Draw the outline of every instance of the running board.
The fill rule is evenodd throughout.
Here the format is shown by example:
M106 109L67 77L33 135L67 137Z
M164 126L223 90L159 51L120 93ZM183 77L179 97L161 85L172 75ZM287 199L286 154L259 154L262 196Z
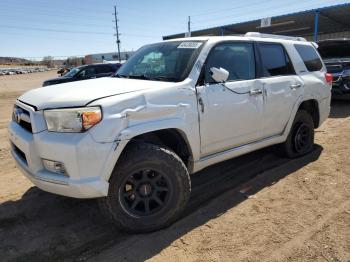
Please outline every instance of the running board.
M236 147L223 151L206 156L201 158L198 161L194 162L194 166L193 173L198 171L208 166L239 156L268 146L284 142L286 138L282 135L275 135L270 137L243 145Z

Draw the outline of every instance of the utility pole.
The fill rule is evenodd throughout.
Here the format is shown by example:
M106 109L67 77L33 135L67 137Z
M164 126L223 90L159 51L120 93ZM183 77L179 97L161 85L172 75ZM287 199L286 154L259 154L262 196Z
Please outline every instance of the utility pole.
M190 16L188 16L188 37L191 37L191 25Z
M121 62L120 51L120 44L119 33L118 24L117 13L116 4L114 7L115 26L116 28L116 34L115 34L117 39L116 41L118 49L118 54L119 62Z

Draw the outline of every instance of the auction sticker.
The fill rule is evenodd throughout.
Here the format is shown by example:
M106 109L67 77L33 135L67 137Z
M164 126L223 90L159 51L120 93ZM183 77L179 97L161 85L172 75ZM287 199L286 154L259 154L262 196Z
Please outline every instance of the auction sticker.
M186 48L195 49L199 48L202 44L202 42L197 42L185 41L187 42L183 42L176 48Z

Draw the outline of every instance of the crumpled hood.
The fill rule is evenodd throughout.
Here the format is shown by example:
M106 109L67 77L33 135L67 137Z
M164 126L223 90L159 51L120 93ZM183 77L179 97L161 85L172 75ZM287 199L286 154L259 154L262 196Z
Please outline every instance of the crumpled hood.
M165 87L175 83L130 79L126 79L111 77L105 77L107 78L102 78L72 82L48 86L35 89L29 91L20 96L18 100L36 107L37 110L53 108L84 106L90 102L105 97L138 91L153 88L158 88L163 86Z

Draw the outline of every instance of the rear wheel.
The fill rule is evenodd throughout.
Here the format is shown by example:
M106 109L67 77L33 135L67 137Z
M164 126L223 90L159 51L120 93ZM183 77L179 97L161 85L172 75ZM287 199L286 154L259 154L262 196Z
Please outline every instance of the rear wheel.
M308 153L313 149L314 143L314 123L312 118L308 112L304 110L299 110L296 115L294 120L289 134L287 138L286 142L280 145L281 150L280 150L283 155L292 158L298 157L304 155Z
M130 232L150 232L167 226L177 219L186 205L190 195L190 180L188 172L181 159L173 152L166 148L155 145L143 143L135 143L128 148L119 161L111 177L108 196L102 200L104 205L110 216L115 222L120 229Z

